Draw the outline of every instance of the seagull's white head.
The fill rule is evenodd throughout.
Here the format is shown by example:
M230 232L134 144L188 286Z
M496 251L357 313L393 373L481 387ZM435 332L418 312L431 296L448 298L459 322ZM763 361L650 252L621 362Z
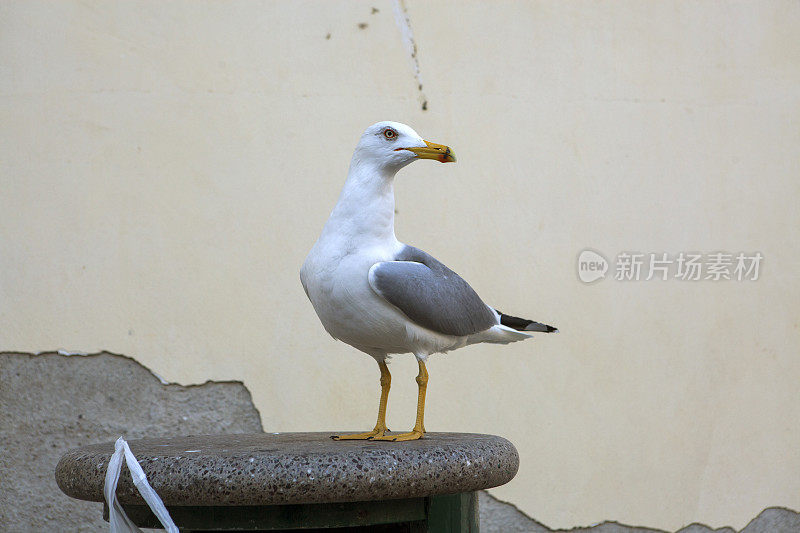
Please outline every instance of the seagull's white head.
M371 163L392 174L417 159L434 159L443 163L456 161L455 155L449 147L424 140L410 127L401 123L389 121L383 121L372 125L363 133L354 153L354 159Z

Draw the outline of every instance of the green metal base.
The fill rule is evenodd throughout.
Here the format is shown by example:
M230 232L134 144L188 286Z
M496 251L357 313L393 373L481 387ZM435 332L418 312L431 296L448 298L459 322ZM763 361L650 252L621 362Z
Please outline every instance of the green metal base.
M268 531L272 533L283 531L323 531L332 533L343 529L368 532L451 533L475 533L479 532L477 492L396 500L319 504L257 506L224 506L210 507L176 506L168 507L171 517L182 532L221 531ZM160 528L160 524L146 505L123 505L125 511L135 524L144 528ZM104 504L104 517L108 520L108 509Z

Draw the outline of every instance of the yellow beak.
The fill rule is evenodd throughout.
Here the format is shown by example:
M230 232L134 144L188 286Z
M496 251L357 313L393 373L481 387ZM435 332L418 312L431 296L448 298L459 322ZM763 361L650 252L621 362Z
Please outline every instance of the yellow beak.
M397 150L407 150L416 154L419 159L430 159L437 160L443 163L456 161L456 157L450 148L444 145L433 143L425 140L426 147L420 147L400 148Z

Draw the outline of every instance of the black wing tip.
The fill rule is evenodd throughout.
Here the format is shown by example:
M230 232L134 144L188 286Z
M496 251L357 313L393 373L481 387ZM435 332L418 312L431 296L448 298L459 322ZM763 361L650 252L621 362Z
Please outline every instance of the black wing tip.
M509 327L518 331L532 331L548 333L560 331L558 329L552 326L534 321L510 315L508 315L496 310L500 317L500 321L502 325Z
M525 328L524 331L530 331L548 333L557 333L559 332L558 328L545 324L537 322L532 321L532 323Z

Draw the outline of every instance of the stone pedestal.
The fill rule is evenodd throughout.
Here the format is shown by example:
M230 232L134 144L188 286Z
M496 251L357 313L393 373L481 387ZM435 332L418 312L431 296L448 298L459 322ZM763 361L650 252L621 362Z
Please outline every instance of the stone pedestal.
M499 486L511 480L518 470L518 454L511 443L500 437L480 434L428 433L422 440L407 442L331 441L329 433L288 433L280 434L219 435L135 440L128 443L147 475L149 483L161 497L181 531L268 530L328 529L362 527L375 531L477 531L477 490ZM76 448L63 456L56 469L56 479L62 491L73 498L102 502L105 472L114 447L112 442ZM157 522L139 496L127 470L123 469L116 494L129 516L141 527L157 527Z

